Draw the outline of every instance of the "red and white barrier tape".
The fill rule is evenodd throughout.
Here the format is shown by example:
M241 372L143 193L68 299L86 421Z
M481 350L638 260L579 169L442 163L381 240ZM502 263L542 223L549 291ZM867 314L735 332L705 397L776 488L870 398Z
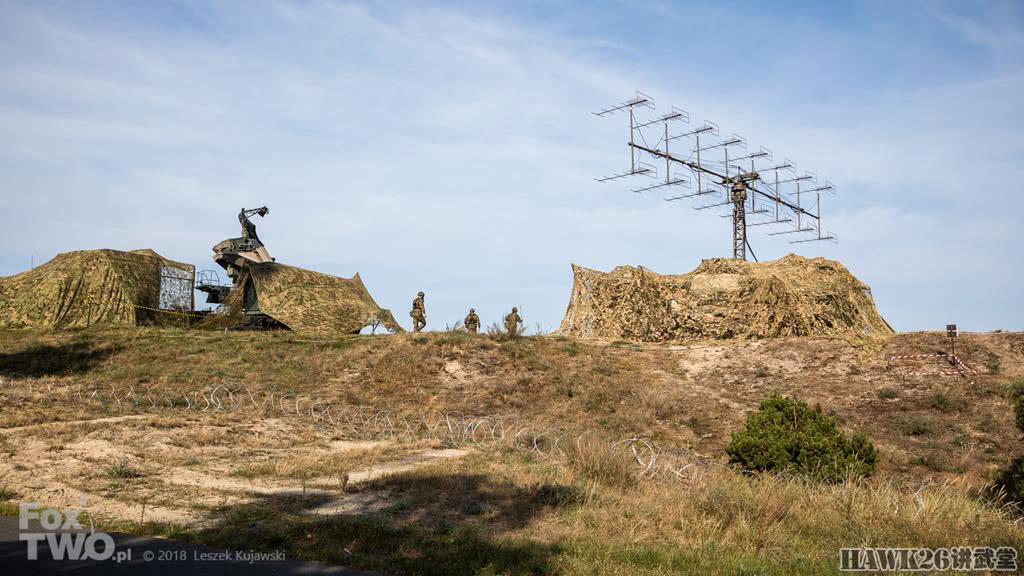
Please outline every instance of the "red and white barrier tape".
M954 355L953 357L952 357L956 365L973 375L977 375L977 372L971 368L958 357Z
M977 372L966 364L957 355L950 355L944 352L937 352L928 354L900 355L890 356L889 363L892 367L899 368L899 366L892 366L895 361L901 360L918 359L941 358L947 359L958 371L952 372L941 370L937 372L922 372L918 371L910 372L902 372L906 375L955 375L959 376L963 375L961 371L966 372L972 375L977 375Z

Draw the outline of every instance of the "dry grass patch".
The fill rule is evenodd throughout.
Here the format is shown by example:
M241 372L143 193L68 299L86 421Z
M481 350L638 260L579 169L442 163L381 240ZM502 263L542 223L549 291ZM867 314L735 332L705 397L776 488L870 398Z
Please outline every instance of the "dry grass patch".
M340 451L304 450L300 453L288 454L282 457L274 456L269 459L242 465L232 471L233 476L250 479L263 477L295 479L308 481L319 478L333 479L356 470L369 468L379 463L397 461L426 447L425 443L409 443L407 444L384 444L372 447Z
M840 548L854 546L905 546L948 547L968 542L980 546L1022 546L1024 533L1014 509L982 501L974 488L964 483L912 486L876 480L827 485L768 474L747 476L715 466L690 469L684 480L659 482L627 480L616 463L609 464L597 441L584 443L565 465L538 459L526 452L489 452L374 481L360 487L358 496L386 495L387 503L360 514L313 518L303 512L321 502L320 497L269 497L249 505L225 507L216 513L215 526L185 535L214 546L285 547L290 557L321 559L367 569L396 569L425 574L691 574L750 573L773 575L835 573Z
M953 484L912 489L885 482L854 482L838 485L824 485L766 474L746 477L724 470L713 469L685 484L644 484L627 492L606 491L598 504L583 507L575 521L587 526L584 550L641 547L652 553L633 557L638 563L627 570L613 561L594 557L597 571L657 573L674 566L674 553L699 564L707 563L715 573L760 558L758 573L818 573L835 571L839 548L854 546L906 546L945 547L977 541L989 546L1024 544L1024 531L1014 523L1014 510L981 503L968 486ZM561 521L548 528L553 532L572 531L571 525ZM710 546L717 552L715 559L705 556Z
M604 485L624 487L634 485L637 481L639 469L637 464L630 452L618 444L599 439L590 435L586 435L573 441L568 452L568 463L578 475L589 480L597 481Z

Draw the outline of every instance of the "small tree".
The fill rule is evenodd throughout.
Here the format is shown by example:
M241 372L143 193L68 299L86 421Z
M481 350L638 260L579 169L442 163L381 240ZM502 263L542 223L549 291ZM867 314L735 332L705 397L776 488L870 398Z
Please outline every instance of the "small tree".
M1024 456L1018 456L1011 463L1009 467L996 482L996 487L1004 490L1007 498L1012 501L1019 502L1024 501ZM1020 431L1024 433L1024 386L1021 386L1024 382L1016 382L1012 389L1017 395L1014 401L1014 408L1016 424Z
M759 410L748 417L743 429L734 432L726 450L731 462L751 471L768 471L798 474L826 482L840 482L850 477L871 475L877 461L877 451L869 439L859 433L849 438L839 430L833 418L822 413L819 405L812 409L803 401L775 395L762 403Z

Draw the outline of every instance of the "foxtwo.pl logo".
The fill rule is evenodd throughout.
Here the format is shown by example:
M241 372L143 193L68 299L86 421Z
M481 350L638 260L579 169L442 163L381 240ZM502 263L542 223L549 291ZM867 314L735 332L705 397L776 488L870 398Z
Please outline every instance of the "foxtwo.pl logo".
M52 560L112 560L119 562L130 560L131 550L117 552L113 537L106 532L96 532L90 520L89 530L85 531L79 519L83 511L80 507L63 509L41 507L38 502L27 502L19 505L19 540L26 543L26 552L28 560L39 560L40 544L44 542ZM31 520L37 520L42 531L31 531ZM87 505L87 501L83 496L81 503L83 507Z

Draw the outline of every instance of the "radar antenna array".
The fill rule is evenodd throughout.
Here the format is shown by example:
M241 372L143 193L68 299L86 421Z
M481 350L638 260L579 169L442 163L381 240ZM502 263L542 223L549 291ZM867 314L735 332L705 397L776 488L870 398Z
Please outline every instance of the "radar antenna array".
M819 185L816 174L807 172L797 177L794 164L788 158L776 163L771 150L760 146L756 152L749 151L747 140L736 133L721 139L719 125L706 120L698 127L673 132L680 124L689 126L691 118L687 111L673 106L670 111L654 118L643 120L637 117L641 109L655 110L655 100L638 90L633 98L593 113L597 116L610 116L622 112L628 117L630 164L628 170L595 179L604 182L640 175L655 182L631 190L638 194L664 188L687 190L683 193L663 197L669 202L695 198L702 200L693 208L698 211L727 206L731 206L731 214L722 215L732 220L733 257L745 260L748 250L756 261L747 236L749 227L781 225L781 229L768 234L774 236L804 234L789 242L793 244L820 241L839 242L835 235L822 229L822 194L836 194L835 186L829 182ZM721 161L709 159L721 154Z

